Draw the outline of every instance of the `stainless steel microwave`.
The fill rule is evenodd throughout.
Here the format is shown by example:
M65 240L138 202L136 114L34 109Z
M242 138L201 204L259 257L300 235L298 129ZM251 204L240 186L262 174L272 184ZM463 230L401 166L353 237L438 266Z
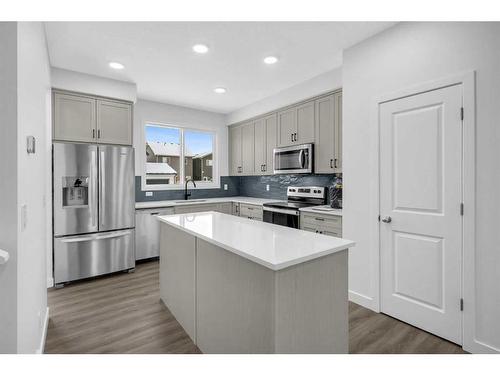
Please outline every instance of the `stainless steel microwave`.
M313 172L313 144L304 144L274 149L274 158L273 162L274 168L274 174L288 174L311 173Z

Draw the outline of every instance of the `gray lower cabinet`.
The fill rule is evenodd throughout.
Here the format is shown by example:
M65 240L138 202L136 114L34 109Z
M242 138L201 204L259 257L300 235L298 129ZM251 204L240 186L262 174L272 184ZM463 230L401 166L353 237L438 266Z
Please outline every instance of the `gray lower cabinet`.
M109 144L132 145L132 103L123 101L101 98L77 93L53 90L53 140Z
M300 215L300 229L316 233L328 235L336 237L342 237L342 217L340 216L315 214L302 212Z
M240 211L239 216L242 217L247 217L245 218L261 221L263 220L263 210L262 206L248 204L240 203L239 207Z
M160 224L156 217L159 215L165 215L174 214L174 208L162 208L158 209L152 208L154 209L146 209L136 210L136 218L135 255L135 259L138 260L151 258L159 256L160 243L160 234L159 232Z

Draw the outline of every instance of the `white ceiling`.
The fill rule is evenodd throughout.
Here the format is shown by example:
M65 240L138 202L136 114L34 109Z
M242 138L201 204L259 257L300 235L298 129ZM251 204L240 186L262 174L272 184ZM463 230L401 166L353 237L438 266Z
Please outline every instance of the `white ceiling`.
M228 113L269 96L315 76L340 66L342 62L342 50L393 25L388 22L47 22L46 29L51 66L136 83L139 98L181 105L223 113ZM192 46L197 43L207 44L210 49L207 54L201 55L193 53ZM276 65L266 65L261 61L267 55L276 55L280 60ZM111 61L118 61L125 65L125 69L121 71L112 70L107 64ZM219 86L226 87L228 92L222 95L214 94L213 89Z

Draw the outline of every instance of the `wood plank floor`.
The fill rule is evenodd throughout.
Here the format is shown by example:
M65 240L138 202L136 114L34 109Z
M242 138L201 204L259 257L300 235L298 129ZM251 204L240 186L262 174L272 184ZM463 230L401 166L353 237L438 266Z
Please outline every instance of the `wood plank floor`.
M50 289L48 295L48 302L50 309L50 318L45 349L45 353L185 353L201 353L169 311L159 300L158 261L137 264L135 273L128 274L122 273L71 284L62 289ZM378 314L350 302L349 311L350 353L464 353L460 347L426 332L382 314Z

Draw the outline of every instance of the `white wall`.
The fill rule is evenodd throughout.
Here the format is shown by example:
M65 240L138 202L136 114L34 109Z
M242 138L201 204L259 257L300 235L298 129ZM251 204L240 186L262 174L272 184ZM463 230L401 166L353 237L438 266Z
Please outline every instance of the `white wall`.
M52 87L60 89L107 97L135 102L137 99L137 87L135 83L116 80L58 68L51 67L51 73Z
M282 91L276 94L237 110L227 115L227 124L233 124L286 106L342 87L342 68L337 68L312 78Z
M219 163L218 167L220 176L228 176L228 134L225 115L174 105L155 102L139 99L134 107L134 133L133 133L135 152L135 172L136 176L142 175L144 169L145 159L145 151L144 126L146 122L154 122L173 125L181 127L209 130L216 132L216 153Z
M17 61L17 27L15 22L0 22L0 48L1 52L0 65L0 208L0 248L10 253L10 259L8 263L0 266L0 353L15 353L17 349L17 167Z
M18 276L18 337L17 348L19 353L34 353L41 348L47 311L46 266L47 223L46 208L47 196L51 194L46 189L50 174L47 168L47 158L51 157L47 152L47 130L50 126L47 115L50 111L50 69L43 25L38 22L20 22L18 26L18 139L17 146L18 168L18 210L25 204L27 208L27 224L24 230L21 224L21 215L18 216L18 262L17 266ZM26 154L26 137L30 135L35 136L38 147L35 154Z
M378 286L374 278L373 262L377 254L376 234L378 230L378 211L375 184L378 178L374 173L377 148L377 139L374 130L378 124L371 114L375 100L378 96L425 82L472 70L476 70L476 181L467 181L476 184L476 307L465 301L465 309L475 309L474 336L466 349L475 351L500 350L500 294L497 289L500 284L500 252L498 248L500 237L498 226L500 222L500 175L498 167L500 154L500 23L402 23L344 51L343 80L343 160L344 202L343 233L345 237L356 241L356 247L350 252L349 287L356 301L372 307Z

